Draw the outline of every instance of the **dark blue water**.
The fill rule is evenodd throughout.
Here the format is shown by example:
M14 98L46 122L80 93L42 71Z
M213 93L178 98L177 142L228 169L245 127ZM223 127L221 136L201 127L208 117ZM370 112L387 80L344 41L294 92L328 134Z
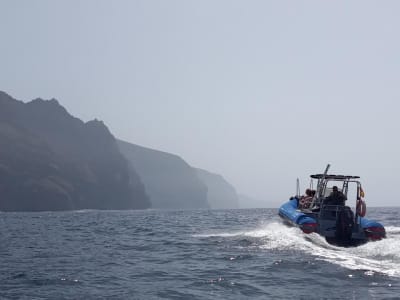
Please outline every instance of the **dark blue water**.
M355 248L342 248L331 246L315 234L305 235L297 229L284 226L278 218L274 209L200 211L93 211L26 213L0 213L0 299L7 299L291 299L400 299L400 208L369 209L368 217L381 221L386 227L389 237L382 241L371 243Z

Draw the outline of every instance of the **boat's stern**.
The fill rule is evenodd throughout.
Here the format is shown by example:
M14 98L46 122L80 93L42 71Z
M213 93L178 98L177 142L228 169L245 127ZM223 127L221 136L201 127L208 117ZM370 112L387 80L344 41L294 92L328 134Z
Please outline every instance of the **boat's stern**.
M326 238L329 243L344 245L349 245L349 246L362 244L368 241L376 241L386 237L385 229L382 224L359 216L355 216L350 207L334 205L327 205L322 207L318 219L318 225L317 232Z

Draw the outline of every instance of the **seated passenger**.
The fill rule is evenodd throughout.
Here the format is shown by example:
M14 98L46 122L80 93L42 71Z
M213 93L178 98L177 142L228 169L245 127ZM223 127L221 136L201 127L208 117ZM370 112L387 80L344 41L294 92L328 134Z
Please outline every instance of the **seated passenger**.
M339 191L337 186L333 186L331 194L327 197L325 198L324 203L324 204L333 205L340 205L344 206L347 199L347 197L340 191Z
M312 193L313 191L309 189L306 189L305 194L306 195L301 196L299 202L299 206L297 206L301 209L308 209L310 206L312 202L313 197Z

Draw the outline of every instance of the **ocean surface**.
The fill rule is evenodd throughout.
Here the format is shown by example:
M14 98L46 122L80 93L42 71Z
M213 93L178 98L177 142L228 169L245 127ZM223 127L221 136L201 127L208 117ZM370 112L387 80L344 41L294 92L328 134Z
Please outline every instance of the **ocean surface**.
M63 212L19 213L0 213L0 299L400 299L400 208L369 208L367 217L383 222L387 231L387 239L354 248L341 248L329 245L316 234L306 235L297 229L284 226L277 214L277 209L169 211L154 210L132 211L99 211L95 210Z

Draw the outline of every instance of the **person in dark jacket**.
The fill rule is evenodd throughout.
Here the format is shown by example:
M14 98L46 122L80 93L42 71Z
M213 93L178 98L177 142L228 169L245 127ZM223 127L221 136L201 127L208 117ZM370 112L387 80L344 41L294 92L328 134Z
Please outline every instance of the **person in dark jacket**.
M340 205L344 206L347 199L347 197L340 191L339 191L337 186L333 186L331 194L327 197L326 197L324 202L325 204L336 205Z

